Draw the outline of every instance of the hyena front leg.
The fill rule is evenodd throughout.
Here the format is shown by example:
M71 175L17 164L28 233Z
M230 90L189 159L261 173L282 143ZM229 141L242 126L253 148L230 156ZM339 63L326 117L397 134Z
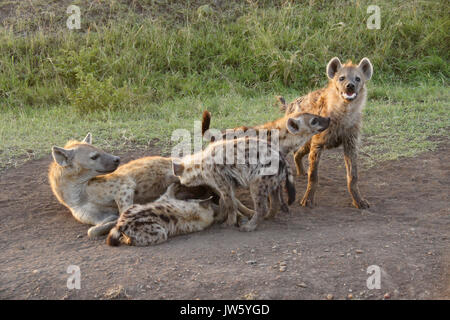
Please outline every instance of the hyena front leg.
M91 238L95 238L106 234L116 225L118 217L115 215L110 215L97 223L96 225L88 229L88 236Z
M302 200L301 200L300 204L305 207L313 207L314 203L314 197L318 182L318 171L321 153L322 153L322 147L318 145L311 145L309 156L308 184L307 189Z
M353 200L353 205L357 208L361 209L365 209L369 208L369 202L362 197L359 190L358 183L357 160L357 138L349 140L344 141L343 145L344 149L344 156L347 174L347 186Z
M302 176L302 175L306 175L306 171L305 171L302 159L306 155L310 152L310 142L309 142L297 150L294 154L294 160L296 167L297 171L297 175Z
M258 184L254 184L250 186L250 192L252 196L253 202L254 200L255 213L250 221L249 221L244 225L240 227L240 231L245 231L247 232L254 231L258 225L260 221L264 218L268 211L268 197L269 195L267 190L267 186L262 183Z
M118 207L119 213L119 215L133 205L135 189L128 186L123 186L118 193L115 198L115 201Z

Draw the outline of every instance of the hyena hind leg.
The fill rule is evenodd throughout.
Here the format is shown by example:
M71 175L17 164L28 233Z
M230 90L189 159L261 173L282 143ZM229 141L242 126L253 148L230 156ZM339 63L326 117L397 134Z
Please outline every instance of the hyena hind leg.
M268 197L269 195L267 189L260 185L252 185L250 188L250 193L251 193L255 208L255 213L250 221L249 221L244 225L240 227L240 231L245 231L247 232L254 231L257 227L260 221L264 218L268 211Z
M289 207L287 203L285 201L283 197L283 194L281 186L279 189L278 195L280 203L280 210L282 213L289 214Z
M282 188L278 187L276 188L270 192L270 209L266 216L263 218L268 219L273 218L278 212L280 209L281 204L280 201L280 195L281 189Z
M225 223L223 223L227 226L236 226L238 225L237 216L238 207L234 192L232 188L227 188L229 189L225 192L221 192L219 203L219 206L221 211L227 217Z

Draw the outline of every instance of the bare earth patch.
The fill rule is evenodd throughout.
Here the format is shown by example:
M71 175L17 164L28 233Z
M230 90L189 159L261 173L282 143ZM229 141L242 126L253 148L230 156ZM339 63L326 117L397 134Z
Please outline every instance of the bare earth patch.
M298 201L291 208L290 216L280 214L273 220L262 223L257 231L243 234L236 229L214 226L206 231L174 238L161 245L143 248L123 246L117 248L107 247L105 239L89 240L86 234L88 227L75 221L67 209L57 203L48 185L46 175L50 157L31 161L17 169L9 169L0 176L0 247L1 253L0 276L0 299L274 299L326 299L327 295L333 295L334 299L347 299L350 293L353 299L382 299L388 292L391 299L413 299L450 298L450 217L449 210L450 162L449 143L442 143L435 152L397 161L385 162L361 172L360 183L361 192L372 205L370 209L363 211L353 208L346 188L344 163L329 152L325 154L320 171L320 185L317 194L318 206L313 209L305 209L298 206ZM382 268L381 290L368 290L366 286L367 268L372 264ZM81 290L67 290L66 283L69 276L66 272L68 265L78 265L81 270ZM301 198L306 186L306 177L297 177L297 199ZM143 152L124 155L124 160L144 156ZM157 150L148 150L145 155L158 154ZM240 195L244 200L247 192Z

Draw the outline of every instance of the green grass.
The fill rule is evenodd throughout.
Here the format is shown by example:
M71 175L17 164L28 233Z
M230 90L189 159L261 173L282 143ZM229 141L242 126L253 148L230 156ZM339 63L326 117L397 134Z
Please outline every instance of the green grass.
M223 128L246 124L256 124L277 118L281 114L273 107L275 94L283 94L290 99L326 84L325 65L332 56L358 61L367 55L374 65L374 76L369 86L369 101L365 113L362 157L371 165L383 160L413 155L436 147L438 141L432 136L448 136L450 59L449 54L450 4L446 1L362 1L261 1L257 2L226 1L221 4L204 6L204 1L157 0L139 1L68 1L37 0L33 1L4 1L0 6L0 168L17 165L28 159L48 154L52 144L63 145L67 139L83 137L90 130L97 144L108 150L143 148L151 142L157 143L167 151L171 133L176 128L192 128L194 120L199 120L203 109L212 110L214 127ZM64 12L69 4L79 4L82 14L82 30L70 31L64 26L68 15ZM367 6L373 4L381 7L381 30L366 29Z
M222 129L247 124L258 124L278 118L281 114L276 106L273 93L252 98L232 94L203 99L195 98L184 98L159 104L152 103L138 110L119 110L98 112L87 117L70 111L70 106L62 106L40 109L30 107L5 111L0 121L0 167L19 165L30 158L37 158L50 153L51 146L56 145L63 146L68 139L82 139L87 132L92 132L95 145L112 152L120 150L143 149L152 144L159 146L163 153L170 154L169 148L173 143L170 138L173 130L181 128L194 132L194 121L200 121L202 111L207 108L213 114L211 127ZM450 88L426 84L418 87L404 86L388 87L370 87L369 101L365 109L361 154L363 165L368 167L386 160L393 160L403 156L413 156L419 153L435 149L439 142L439 137L447 137L450 126L449 108ZM292 90L284 92L289 99L297 96Z

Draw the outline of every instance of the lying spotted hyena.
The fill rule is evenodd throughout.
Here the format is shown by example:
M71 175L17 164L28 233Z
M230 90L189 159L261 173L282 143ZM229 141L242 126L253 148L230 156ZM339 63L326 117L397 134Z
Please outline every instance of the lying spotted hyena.
M143 205L133 205L121 214L116 226L110 232L107 238L107 245L116 246L121 243L138 246L144 246L158 244L167 241L168 237L199 231L208 227L216 221L223 221L217 206L213 201L213 196L206 199L199 199L181 200L177 199L175 193L179 186L173 183L167 190L166 193L154 202Z
M358 186L357 153L362 117L362 110L365 105L367 96L366 82L371 79L373 72L373 66L368 58L363 58L357 66L350 61L343 65L336 56L328 62L327 69L327 75L329 79L329 83L327 87L312 92L295 100L291 104L286 104L283 98L279 97L282 105L281 109L286 111L286 115L298 112L310 112L323 116L330 117L331 121L328 129L321 133L316 135L295 153L294 157L298 174L304 174L305 171L301 160L305 155L309 155L308 187L300 204L304 206L314 206L314 197L318 182L318 170L321 153L325 149L330 149L343 145L345 162L347 171L347 186L353 200L353 205L358 208L364 209L369 207L369 203L361 196Z
M69 141L64 148L53 147L52 153L54 161L50 165L48 177L52 190L59 202L69 208L75 218L80 222L93 225L88 231L89 237L95 237L108 233L117 222L119 214L135 203L147 203L160 197L166 190L169 185L180 180L173 175L171 159L160 157L147 157L135 160L119 167L120 158L105 152L91 145L91 137L89 133L82 142L76 141ZM200 187L199 188L182 190L185 198L194 197L199 194L212 192L209 188Z
M287 213L288 207L284 202L281 192L284 181L288 192L288 203L291 204L295 199L295 188L290 167L282 153L274 149L264 140L244 137L236 139L219 141L209 144L205 150L179 160L173 160L173 173L180 178L180 183L189 186L194 186L205 184L213 188L220 196L220 209L227 217L227 225L235 225L237 221L237 211L238 205L234 190L238 186L249 188L254 203L255 213L249 222L239 228L243 231L254 231L261 219L267 215L272 217L280 208ZM269 195L271 199L271 209L268 213L268 199ZM264 158L265 151L270 155L270 159Z

